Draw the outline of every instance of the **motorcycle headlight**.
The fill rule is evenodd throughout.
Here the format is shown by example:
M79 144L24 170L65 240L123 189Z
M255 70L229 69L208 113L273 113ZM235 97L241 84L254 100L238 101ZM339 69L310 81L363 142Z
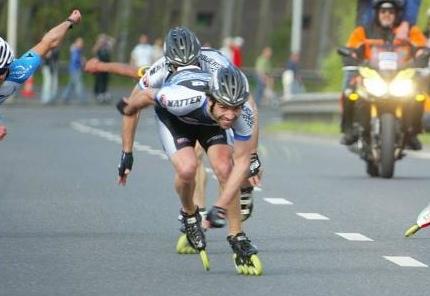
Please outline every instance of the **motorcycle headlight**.
M383 80L382 79L378 79L372 78L374 79L369 78L365 78L364 80L363 78L363 84L367 91L371 94L377 97L380 97L384 95L388 92L388 87L387 83Z
M403 97L410 96L414 93L415 89L413 81L410 79L403 79L401 80L397 79L390 83L389 90L390 94L397 97Z

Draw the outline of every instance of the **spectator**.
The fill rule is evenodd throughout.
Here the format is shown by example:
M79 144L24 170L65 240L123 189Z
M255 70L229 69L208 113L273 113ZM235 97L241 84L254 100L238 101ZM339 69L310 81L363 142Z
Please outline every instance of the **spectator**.
M52 102L55 98L57 94L58 90L58 68L59 52L59 48L55 48L50 51L47 54L42 67L42 72L43 80L42 85L41 102L44 104L48 104Z
M302 80L300 73L300 68L299 64L300 60L300 55L297 53L292 53L289 58L286 65L286 69L283 74L284 99L289 99L291 95L304 92L304 88Z
M265 101L267 96L272 95L273 80L271 76L272 70L271 58L272 56L272 49L269 47L265 47L260 55L257 59L255 65L256 78L257 82L256 89L255 102L256 100L257 105L261 105Z
M243 38L238 36L233 39L232 46L232 60L233 64L239 68L243 67L242 66L243 61L242 56L242 51L241 51L244 41L244 39Z
M220 49L221 53L225 56L231 61L233 61L232 43L233 41L231 37L226 37L223 41L223 45Z
M151 65L157 61L162 57L164 56L163 44L163 40L161 38L157 38L154 42L153 46L152 57L152 61Z
M84 46L84 42L82 38L78 37L72 45L70 49L69 72L69 81L61 97L65 104L69 103L71 93L74 92L82 103L85 101L82 78L82 70L85 63L84 56L83 58L82 53Z
M95 45L92 50L93 54L95 54L98 60L105 62L111 62L111 54L114 41L113 38L105 34L100 34ZM97 102L101 103L108 102L111 97L109 93L108 94L109 73L105 72L101 72L96 74L95 75L95 80L94 91L95 97Z
M152 63L153 47L148 43L148 39L147 35L143 34L142 34L139 39L139 44L136 45L132 51L131 54L130 64L138 68L145 66L150 66Z

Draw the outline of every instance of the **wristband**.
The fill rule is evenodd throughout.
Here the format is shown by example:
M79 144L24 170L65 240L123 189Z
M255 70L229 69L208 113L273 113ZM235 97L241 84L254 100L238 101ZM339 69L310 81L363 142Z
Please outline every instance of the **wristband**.
M76 22L71 19L69 18L65 21L70 22L69 28L67 29L72 29L75 23Z

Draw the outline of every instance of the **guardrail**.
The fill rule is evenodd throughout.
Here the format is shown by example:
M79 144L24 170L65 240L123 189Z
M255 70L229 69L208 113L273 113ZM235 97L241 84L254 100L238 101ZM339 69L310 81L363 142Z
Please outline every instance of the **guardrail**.
M338 118L340 114L339 93L306 93L293 95L291 97L282 99L280 104L282 115L284 119L308 119L331 120Z

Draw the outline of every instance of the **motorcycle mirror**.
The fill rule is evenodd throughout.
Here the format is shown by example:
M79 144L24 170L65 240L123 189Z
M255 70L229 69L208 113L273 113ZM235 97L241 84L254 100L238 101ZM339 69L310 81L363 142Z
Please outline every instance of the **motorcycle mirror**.
M352 50L346 47L340 47L337 49L337 53L342 56L347 57L352 57L352 52L353 54Z

